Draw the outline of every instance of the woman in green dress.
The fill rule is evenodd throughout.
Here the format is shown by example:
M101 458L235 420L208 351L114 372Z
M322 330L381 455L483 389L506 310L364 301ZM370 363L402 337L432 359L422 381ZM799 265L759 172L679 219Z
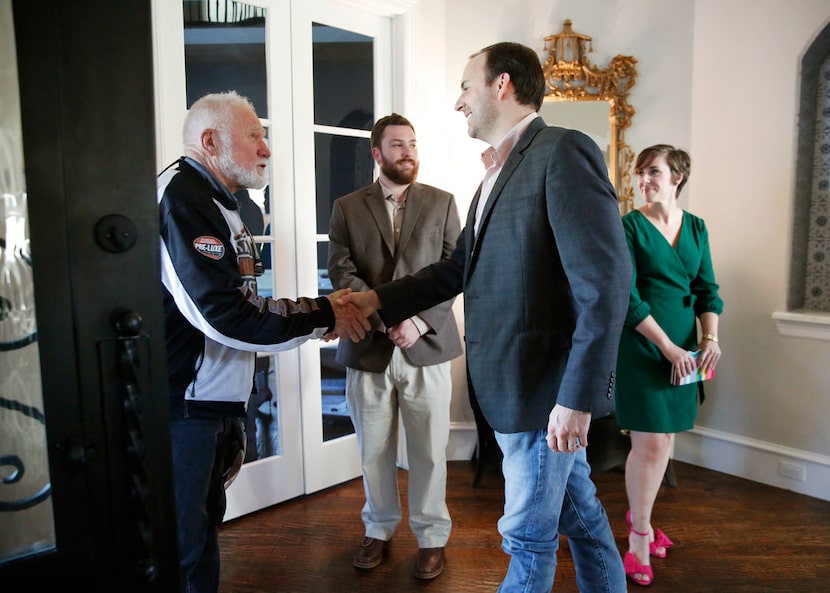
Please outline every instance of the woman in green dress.
M667 145L654 145L639 153L635 166L639 187L646 204L622 217L634 271L628 313L620 344L616 400L618 425L630 431L631 447L625 466L625 480L630 510L627 516L629 549L624 558L626 573L636 584L649 585L654 579L649 557L664 557L672 542L660 529L651 526L652 509L671 454L675 434L692 428L697 414L698 384L673 385L671 377L684 377L700 369L715 369L721 354L717 336L719 315L723 307L713 273L706 227L703 220L681 209L676 200L690 173L690 158L686 152ZM696 319L700 322L701 336L699 340Z

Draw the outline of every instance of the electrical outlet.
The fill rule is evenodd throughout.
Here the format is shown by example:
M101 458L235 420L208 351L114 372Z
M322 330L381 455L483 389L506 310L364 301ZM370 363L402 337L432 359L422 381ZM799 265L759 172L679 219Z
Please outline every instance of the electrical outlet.
M786 461L780 461L779 466L779 474L784 477L802 482L806 482L806 466L799 464Z

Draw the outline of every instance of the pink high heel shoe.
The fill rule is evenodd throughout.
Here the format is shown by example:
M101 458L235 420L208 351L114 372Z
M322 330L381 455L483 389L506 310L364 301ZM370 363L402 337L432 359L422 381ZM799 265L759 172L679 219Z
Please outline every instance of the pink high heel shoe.
M637 584L643 586L647 586L653 583L653 570L651 566L646 566L641 564L633 553L627 551L623 559L624 569L627 577ZM647 534L641 534L632 530L636 535L649 535Z
M667 554L667 550L673 546L673 542L658 528L654 528L654 540L649 543L649 547L650 555L659 558L665 558ZM638 535L644 535L633 530L633 525L631 521L631 512L629 508L626 515L626 521L631 531Z
M643 586L647 586L652 584L654 579L653 568L649 565L642 565L636 555L629 551L625 555L623 559L624 570L627 577L637 584ZM635 530L630 520L630 510L626 516L626 520L629 526L629 535L634 534L640 537L644 537L648 539L650 535L648 532L640 532Z

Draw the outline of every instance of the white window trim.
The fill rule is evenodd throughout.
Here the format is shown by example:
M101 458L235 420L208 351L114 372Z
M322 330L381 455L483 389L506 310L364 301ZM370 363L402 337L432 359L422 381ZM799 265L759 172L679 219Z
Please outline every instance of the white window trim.
M785 312L773 312L772 317L776 324L780 335L805 338L826 341L830 341L830 313L808 310L796 310Z

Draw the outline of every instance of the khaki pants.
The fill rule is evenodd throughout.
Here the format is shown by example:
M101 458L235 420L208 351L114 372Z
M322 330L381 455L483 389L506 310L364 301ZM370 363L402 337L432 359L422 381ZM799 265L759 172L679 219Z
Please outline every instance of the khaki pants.
M387 541L391 538L402 518L396 466L399 414L404 426L409 469L409 524L421 548L445 547L451 528L451 521L446 504L446 452L449 436L451 389L450 362L417 368L406 361L400 349L396 348L385 372L376 373L347 369L347 398L361 453L366 501L361 514L365 527L365 536Z

